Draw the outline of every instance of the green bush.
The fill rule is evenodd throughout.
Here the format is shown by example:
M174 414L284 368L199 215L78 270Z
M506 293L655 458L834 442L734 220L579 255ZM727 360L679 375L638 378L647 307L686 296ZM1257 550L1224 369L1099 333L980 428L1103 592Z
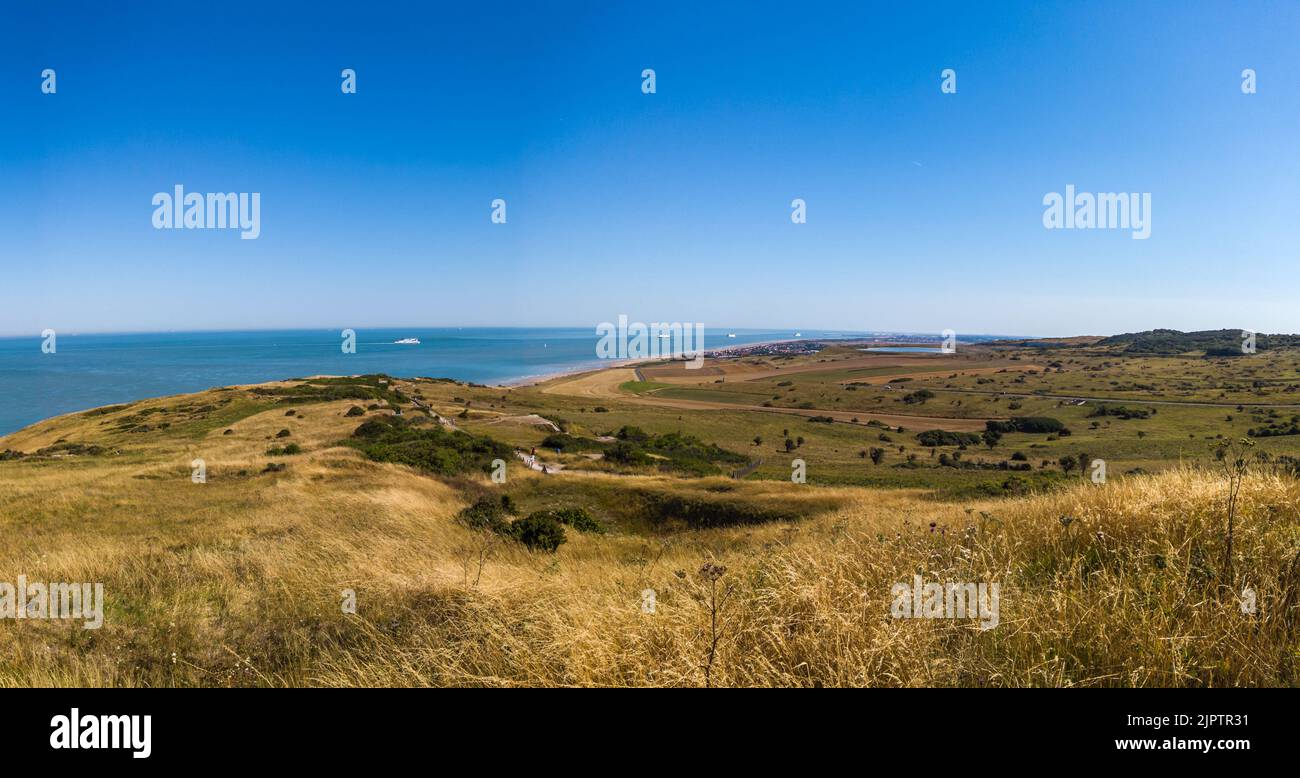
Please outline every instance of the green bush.
M639 448L625 441L620 441L606 450L604 457L606 461L624 465L648 465L653 461L651 457Z
M503 495L499 499L485 496L480 498L474 503L459 512L457 518L463 525L476 530L487 530L502 534L508 534L510 526L509 515L514 512L514 506L507 495Z
M581 532L603 533L603 528L585 508L579 507L568 507L558 509L536 512L530 515L547 515L553 518L561 524L569 526Z
M674 432L660 435L650 434L637 427L623 426L615 435L617 442L605 450L605 460L616 464L627 465L644 465L657 464L663 470L691 476L715 475L722 472L720 465L732 466L749 462L746 456L721 448L715 444L708 444L692 436ZM657 460L652 454L662 458Z
M488 472L494 459L510 460L513 456L512 447L489 438L472 435L459 430L450 431L439 426L417 427L396 416L384 416L370 419L360 425L345 444L359 449L374 461L392 462L409 465L440 475L454 475L475 470Z
M1112 416L1123 420L1138 419L1146 419L1155 414L1156 410L1152 408L1132 408L1121 405L1107 405L1103 404L1096 407L1088 416L1090 418Z
M936 429L920 432L916 436L921 445L928 447L945 446L978 445L981 441L980 436L970 433L954 432Z
M541 448L555 449L565 452L600 451L605 450L605 444L595 440L565 433L553 433L546 436L539 445Z
M1025 433L1043 433L1067 436L1071 434L1069 429L1060 420L1049 417L1014 417L1004 421L992 420L986 421L986 429L991 432L1004 433L1020 432Z
M563 526L552 512L540 511L515 521L510 525L509 534L531 550L540 550L554 553L566 540Z

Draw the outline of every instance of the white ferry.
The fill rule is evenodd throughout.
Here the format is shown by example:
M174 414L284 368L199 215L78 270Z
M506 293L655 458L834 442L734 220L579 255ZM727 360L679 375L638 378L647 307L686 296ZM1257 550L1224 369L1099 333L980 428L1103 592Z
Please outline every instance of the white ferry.
M395 341L394 344L403 345L420 345L420 339L411 337L413 338L406 338Z

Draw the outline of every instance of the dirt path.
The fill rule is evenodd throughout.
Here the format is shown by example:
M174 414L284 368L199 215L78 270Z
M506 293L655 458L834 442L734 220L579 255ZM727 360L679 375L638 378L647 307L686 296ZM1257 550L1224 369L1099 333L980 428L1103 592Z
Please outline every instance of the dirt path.
M531 456L520 451L515 452L516 457L522 461L524 465L535 471L550 474L563 471L565 467L562 463L543 462L534 456Z

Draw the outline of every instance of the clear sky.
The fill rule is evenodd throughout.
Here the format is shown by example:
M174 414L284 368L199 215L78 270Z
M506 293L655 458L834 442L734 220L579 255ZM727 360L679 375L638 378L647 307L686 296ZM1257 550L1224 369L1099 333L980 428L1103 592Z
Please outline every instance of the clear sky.
M9 3L0 33L0 334L238 328L484 325L591 325L625 314L640 321L699 321L711 326L1022 333L1040 335L1102 334L1160 327L1300 332L1300 4L1294 2L630 3L626 2ZM228 230L154 230L152 196L178 184L188 191L261 193L261 237L249 241ZM1128 231L1044 229L1042 197L1069 184L1087 192L1151 192L1151 237L1133 241ZM357 94L340 92L342 68L357 71ZM507 200L507 224L492 224L490 202ZM807 224L792 224L790 201L807 201ZM43 69L56 69L57 93L41 94ZM656 69L657 94L641 93L644 68ZM957 72L957 94L939 90L944 68ZM1257 94L1242 94L1244 68L1257 71Z

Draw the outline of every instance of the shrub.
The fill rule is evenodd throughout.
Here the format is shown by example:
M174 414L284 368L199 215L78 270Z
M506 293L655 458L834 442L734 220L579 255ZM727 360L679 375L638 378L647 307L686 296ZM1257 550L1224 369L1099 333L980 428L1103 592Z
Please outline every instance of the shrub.
M628 465L648 465L653 461L651 457L637 447L625 441L619 441L605 451L604 459L617 464Z
M563 526L552 512L540 511L515 521L510 525L509 534L531 550L542 550L554 553L566 540Z
M507 495L503 495L498 499L486 496L480 498L474 503L459 512L457 518L460 522L471 529L492 531L501 534L508 534L510 526L508 516L514 512L514 506Z
M977 445L981 440L980 436L971 433L955 432L936 429L920 432L916 436L921 445L928 447L943 446Z
M546 514L550 516L561 524L569 526L581 532L592 532L599 533L603 532L603 528L588 512L584 507L569 507L546 511L537 512L532 515Z
M1157 410L1150 408L1131 408L1120 405L1099 405L1087 416L1090 418L1112 416L1123 420L1138 419L1146 419L1155 414Z
M343 444L362 450L371 460L410 465L440 475L454 475L473 470L489 471L492 459L510 460L513 456L512 447L489 438L471 435L462 431L449 431L439 426L417 427L407 423L401 417L383 416L366 420L353 433L352 438Z
M594 440L564 433L553 433L546 436L539 445L541 448L553 449L565 452L588 451L601 451L606 447L601 442Z
M647 465L657 463L661 469L696 476L713 475L722 472L719 465L734 465L748 463L747 457L712 444L705 443L696 437L675 432L658 435L648 433L638 427L624 426L614 435L619 441L605 450L605 459L617 464L632 465Z
M1004 433L1020 432L1025 433L1053 433L1062 436L1067 436L1071 434L1068 428L1059 420L1049 417L1014 417L1004 421L990 420L986 422L986 429L991 432Z
M783 505L769 505L728 498L710 498L687 495L641 492L640 496L645 508L645 516L656 524L672 520L681 521L695 529L797 521L801 516L798 511Z
M345 414L344 413L345 417L357 417L365 415L365 410L358 406L351 406Z

